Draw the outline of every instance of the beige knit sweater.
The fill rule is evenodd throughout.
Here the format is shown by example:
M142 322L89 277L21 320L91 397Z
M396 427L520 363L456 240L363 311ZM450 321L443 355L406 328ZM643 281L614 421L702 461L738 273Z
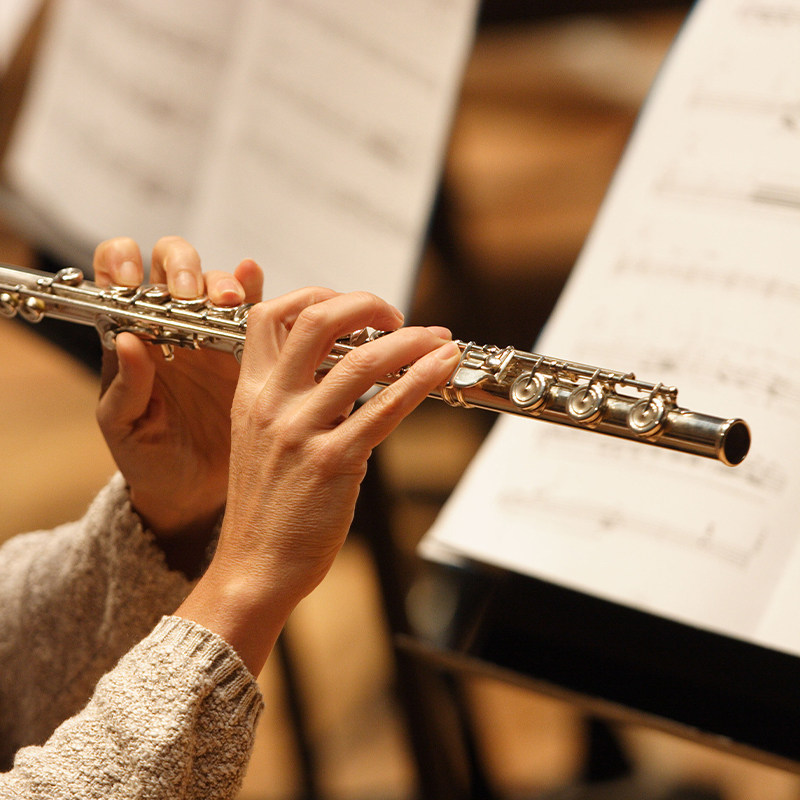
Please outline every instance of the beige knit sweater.
M0 769L0 799L9 798L154 798L235 798L251 749L257 719L263 705L257 684L229 645L210 631L172 614L191 587L181 574L169 570L157 545L132 511L122 478L117 475L95 500L83 520L47 531L15 537L0 548Z

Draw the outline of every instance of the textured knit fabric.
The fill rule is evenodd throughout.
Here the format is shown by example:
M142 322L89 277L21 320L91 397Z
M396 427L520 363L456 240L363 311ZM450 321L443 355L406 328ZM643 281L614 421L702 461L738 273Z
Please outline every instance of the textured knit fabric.
M187 620L169 616L192 587L180 573L170 571L153 538L132 511L122 477L116 475L80 522L14 538L0 549L0 755L7 770L17 750L13 768L0 776L0 798L228 798L236 795L251 748L256 722L263 704L256 683L232 649L218 636Z

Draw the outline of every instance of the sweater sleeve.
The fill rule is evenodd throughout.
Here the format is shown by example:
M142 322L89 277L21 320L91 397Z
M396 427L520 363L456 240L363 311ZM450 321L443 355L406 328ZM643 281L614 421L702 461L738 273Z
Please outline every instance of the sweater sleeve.
M82 520L49 531L16 536L0 548L0 769L7 769L14 752L24 745L42 744L60 723L80 710L88 702L98 680L135 644L146 636L163 615L172 614L188 593L192 585L181 573L170 571L152 535L142 527L137 515L132 511L123 478L117 474L95 500Z
M124 656L116 668L102 678L88 706L79 714L63 723L44 745L21 749L10 772L0 775L0 798L24 798L28 800L127 800L191 800L209 798L233 800L237 794L252 747L256 725L263 703L257 684L230 646L224 640L193 622L175 617L164 617L151 634Z

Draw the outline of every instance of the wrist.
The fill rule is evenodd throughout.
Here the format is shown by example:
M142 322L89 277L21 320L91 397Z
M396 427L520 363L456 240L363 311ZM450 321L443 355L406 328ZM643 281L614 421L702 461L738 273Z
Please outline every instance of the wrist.
M252 576L231 576L212 564L174 615L194 621L217 634L230 644L253 675L257 676L262 669L296 602L284 596L281 591L272 589Z
M152 533L156 544L164 555L169 568L183 573L191 580L196 579L207 565L209 548L218 535L220 522L224 509L222 504L209 510L199 511L195 508L183 507L177 504L167 505L161 501L150 499L147 494L129 488L131 507L141 520L143 527Z
M217 523L224 510L224 501L210 504L202 498L181 499L176 497L165 501L164 493L153 494L130 486L129 492L132 509L147 523L148 528L160 540L179 538L189 533L213 528Z

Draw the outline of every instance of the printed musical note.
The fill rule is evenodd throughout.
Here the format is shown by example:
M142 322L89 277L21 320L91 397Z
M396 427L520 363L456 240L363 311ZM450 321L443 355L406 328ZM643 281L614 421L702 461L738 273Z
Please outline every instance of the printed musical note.
M754 435L751 453L740 467L729 469L639 445L513 420L500 420L422 546L485 561L706 628L800 655L800 544L797 531L800 514L800 284L796 267L800 245L800 96L798 32L800 0L700 0L662 70L568 286L535 350L633 371L642 379L677 385L679 402L746 418Z
M188 237L208 264L231 270L245 252L265 265L270 293L279 294L305 284L331 285L340 290L368 289L403 307L410 301L420 242L426 226L461 72L474 27L476 0L410 0L378 4L365 0L220 0L144 3L127 0L61 0L55 9L26 105L5 165L12 189L11 204L38 241L89 271L94 243L124 230L148 248L165 230Z
M732 540L726 535L726 531L712 521L695 528L674 525L666 521L654 520L646 515L638 516L624 511L617 506L599 501L590 503L561 498L542 489L526 490L518 487L499 492L497 499L510 514L534 516L539 520L549 515L558 519L567 515L581 525L572 527L565 534L591 538L598 542L605 536L618 536L622 533L638 538L645 537L680 547L733 566L741 570L746 570L763 545L767 535L765 531L755 529L742 541Z

